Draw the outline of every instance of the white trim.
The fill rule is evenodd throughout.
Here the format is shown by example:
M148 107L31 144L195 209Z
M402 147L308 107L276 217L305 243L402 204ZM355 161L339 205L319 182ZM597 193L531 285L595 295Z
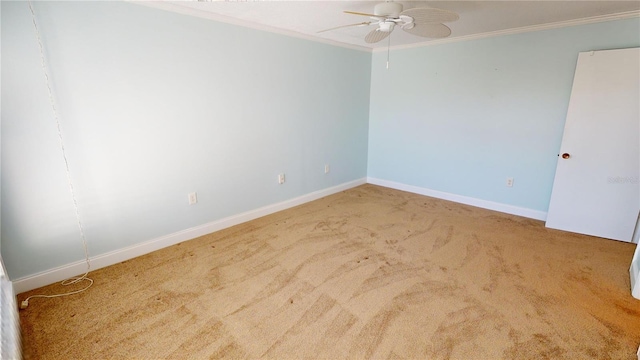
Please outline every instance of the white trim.
M331 195L366 183L365 177L325 189L316 191L294 198L235 215L157 238L138 244L99 255L90 258L91 270L95 270L118 263L179 243L274 213ZM13 281L15 292L20 293L58 282L83 273L87 270L85 260L72 263L21 278Z
M601 22L619 20L637 17L640 17L640 11L635 10L624 12L590 17L550 23L534 25L488 32L461 36L457 36L435 40L430 40L426 42L402 45L392 46L390 50L398 50L435 45L465 41L515 34L538 31L567 27L597 23ZM374 48L372 52L387 52L387 47Z
M546 212L500 203L444 192L385 180L368 177L367 183L409 192L432 197L451 201L459 203L496 211L521 216L538 220L545 220L547 215Z
M230 24L307 40L369 53L387 51L387 46L372 47L345 43L288 30L273 27L196 9L181 5L180 2L127 0L128 2L185 15L193 16ZM630 11L555 22L494 31L446 38L390 47L391 50L398 50L457 42L481 39L491 37L530 32L596 23L640 17L640 10Z
M200 10L181 5L177 2L127 0L128 2L141 5L172 12L216 21L258 30L317 42L339 47L371 53L372 49L368 47L340 42L328 39L326 39L289 30L282 29L262 24L255 23L227 16Z
M5 276L6 278L7 274L6 269L3 262L1 254L0 255L0 277Z
M629 271L630 271L630 276L631 292L633 297L640 299L640 245L637 245L632 261Z

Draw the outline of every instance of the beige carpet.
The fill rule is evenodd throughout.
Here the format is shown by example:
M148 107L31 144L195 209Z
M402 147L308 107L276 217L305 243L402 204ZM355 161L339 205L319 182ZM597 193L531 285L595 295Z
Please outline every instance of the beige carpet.
M640 301L630 297L629 268L635 245L546 229L541 222L370 185L365 185L91 273L96 285L82 294L56 299L31 299L29 308L20 312L25 356L29 359L154 359L165 358L184 359L230 358L311 359L634 359L640 340ZM19 301L32 294L60 292L59 284L19 295Z

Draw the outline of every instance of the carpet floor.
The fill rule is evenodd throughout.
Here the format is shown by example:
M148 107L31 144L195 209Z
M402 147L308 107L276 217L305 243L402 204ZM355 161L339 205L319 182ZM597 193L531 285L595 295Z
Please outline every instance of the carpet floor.
M25 359L215 359L220 358L321 359L633 359L640 342L640 301L630 296L629 267L636 245L547 229L542 222L367 184L321 199L92 272L95 285L87 291L70 297L30 300L30 306L20 312ZM56 284L18 295L19 302L30 295L69 291Z

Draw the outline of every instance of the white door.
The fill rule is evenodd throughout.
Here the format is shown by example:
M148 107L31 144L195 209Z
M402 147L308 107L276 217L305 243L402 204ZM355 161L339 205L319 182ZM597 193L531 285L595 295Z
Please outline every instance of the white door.
M640 48L579 53L577 65L546 223L547 227L623 241L631 242L640 207Z

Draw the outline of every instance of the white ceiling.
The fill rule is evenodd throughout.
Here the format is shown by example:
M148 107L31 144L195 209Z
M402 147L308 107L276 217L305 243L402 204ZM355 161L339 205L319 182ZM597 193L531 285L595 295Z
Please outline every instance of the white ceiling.
M162 1L144 2L145 5L172 11L294 36L363 49L387 48L387 39L374 44L366 44L363 37L375 27L369 26L344 28L320 33L318 31L338 26L369 21L368 17L342 13L345 10L372 13L374 6L381 1L194 1ZM563 1L518 1L400 1L405 9L417 7L435 7L453 11L461 15L458 21L446 24L452 29L452 34L446 41L474 38L497 34L518 32L629 17L640 16L640 1L585 1L581 0ZM418 37L397 29L392 33L390 41L392 48L422 45L444 41Z

